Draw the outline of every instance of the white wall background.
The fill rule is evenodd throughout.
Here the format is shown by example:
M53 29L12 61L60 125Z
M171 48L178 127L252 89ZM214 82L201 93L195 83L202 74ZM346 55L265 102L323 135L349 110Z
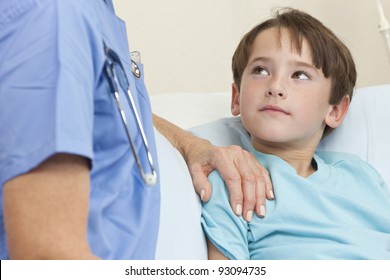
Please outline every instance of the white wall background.
M374 0L253 0L146 0L142 1L128 0L113 0L118 15L127 23L127 30L130 48L141 52L146 73L145 78L150 95L163 93L178 92L223 92L230 91L232 79L230 67L231 57L236 46L243 35L259 22L269 17L272 7L289 6L303 10L318 18L341 38L351 50L358 68L358 87L380 84L390 83L390 64L382 35L378 31L379 15ZM390 21L390 0L382 0L386 16Z

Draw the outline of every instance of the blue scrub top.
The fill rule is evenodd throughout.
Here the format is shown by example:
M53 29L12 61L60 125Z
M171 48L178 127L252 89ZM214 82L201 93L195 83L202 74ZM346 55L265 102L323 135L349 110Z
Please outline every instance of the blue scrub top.
M136 164L115 102L112 97L104 71L105 56L102 42L118 54L126 70L132 93L144 127L154 161L158 165L153 130L150 102L144 85L143 74L139 80L132 74L124 22L115 16L111 0L56 0L1 0L0 5L0 191L1 196L0 223L0 259L8 258L3 216L2 191L5 182L16 176L29 171L51 156L57 153L68 153L80 155L91 160L91 184L88 238L93 253L104 259L153 259L155 251L159 219L160 201L160 184L150 187L145 186ZM146 154L143 149L141 136L125 96L121 91L121 97L131 133L143 165L148 167Z

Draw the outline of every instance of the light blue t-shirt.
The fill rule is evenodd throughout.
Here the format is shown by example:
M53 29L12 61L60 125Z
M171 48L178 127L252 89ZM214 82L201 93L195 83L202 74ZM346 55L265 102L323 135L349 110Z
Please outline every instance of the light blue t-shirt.
M143 78L136 78L132 73L125 26L124 22L115 16L111 0L0 0L0 199L0 259L7 259L8 255L3 216L2 193L4 183L14 177L29 171L51 156L57 153L69 153L87 157L91 163L91 184L88 229L88 240L93 253L104 259L154 259L159 220L160 200L159 184L151 187L146 186L135 163L134 157L104 71L105 59L104 44L116 52L125 68L155 164L158 166L154 137L150 104ZM123 90L120 93L132 138L143 165L147 167L147 156L144 151L141 136Z
M270 172L276 199L266 202L266 215L263 219L256 216L248 223L233 213L230 206L228 192L219 174L214 171L209 177L213 187L212 199L203 205L202 224L208 238L224 255L231 259L390 259L390 197L386 187L379 174L366 163L352 155L330 152L318 152L314 157L318 170L307 178L300 177L291 166L281 158L253 151L258 160Z

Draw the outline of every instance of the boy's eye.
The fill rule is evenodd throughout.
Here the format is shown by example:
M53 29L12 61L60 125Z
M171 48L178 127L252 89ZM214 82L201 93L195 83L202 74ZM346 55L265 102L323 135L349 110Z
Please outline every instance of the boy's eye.
M258 66L256 66L252 71L253 74L262 75L269 75L269 73L265 68Z
M310 76L304 72L300 71L295 72L292 76L292 78L293 78L301 80L309 80L310 78Z

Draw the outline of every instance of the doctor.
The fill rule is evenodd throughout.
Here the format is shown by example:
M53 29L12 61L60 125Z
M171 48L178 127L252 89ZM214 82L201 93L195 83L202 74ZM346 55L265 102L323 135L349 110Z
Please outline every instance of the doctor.
M124 23L115 14L111 0L1 0L0 5L0 244L0 258L33 259L153 259L155 251L160 209L159 173L149 99L144 85L142 64L130 59ZM199 139L154 115L155 125L184 156L191 172L196 190L204 201L209 198L211 190L206 175L217 167L230 185L232 208L239 214L258 209L265 201L264 191L270 192L271 188L267 172L239 148L219 148L212 146L206 141Z

